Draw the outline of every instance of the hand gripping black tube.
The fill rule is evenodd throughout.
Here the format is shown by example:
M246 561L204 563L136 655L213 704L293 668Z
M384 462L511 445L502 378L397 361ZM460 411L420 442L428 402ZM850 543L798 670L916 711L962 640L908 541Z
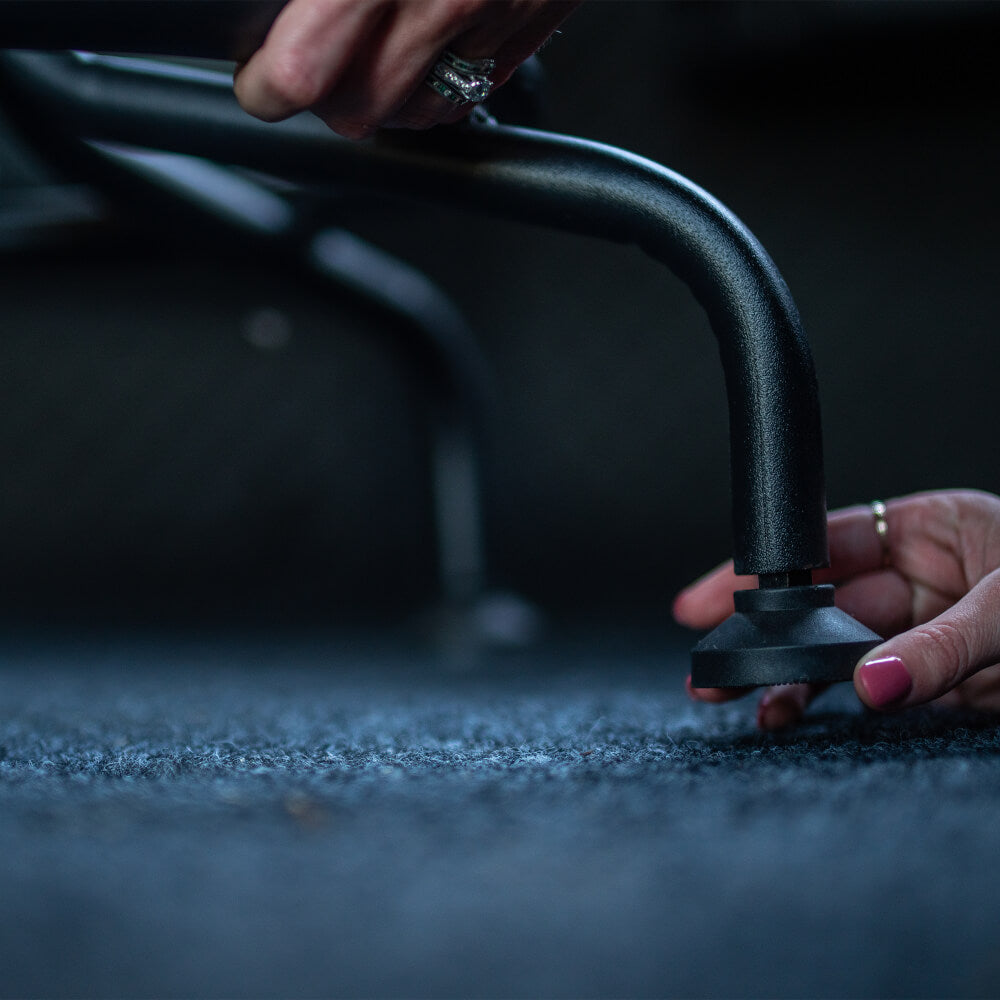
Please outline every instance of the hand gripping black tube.
M7 53L0 64L5 104L25 125L42 120L51 131L186 153L313 182L333 182L466 207L523 221L637 245L684 279L707 312L719 344L729 400L734 552L737 573L758 575L769 596L758 609L755 596L742 600L743 608L695 649L695 683L707 686L846 678L856 658L878 638L835 610L828 588L811 588L811 570L828 564L818 393L811 356L788 288L765 251L736 217L703 190L668 169L621 150L578 139L487 124L420 135L399 135L361 144L345 143L307 115L276 125L264 125L244 115L227 88L189 71L111 59L21 53ZM771 623L762 632L757 615Z

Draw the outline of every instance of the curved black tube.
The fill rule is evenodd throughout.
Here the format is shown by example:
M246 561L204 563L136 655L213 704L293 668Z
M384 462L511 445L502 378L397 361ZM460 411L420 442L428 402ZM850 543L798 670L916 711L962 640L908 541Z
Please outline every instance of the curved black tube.
M48 127L84 137L153 146L312 181L332 181L480 210L531 223L637 245L686 281L708 314L719 345L729 398L735 563L738 572L769 577L822 567L828 563L818 395L811 356L790 293L772 261L746 227L714 198L684 178L652 162L609 146L533 131L484 124L353 145L339 139L305 115L276 126L259 123L242 113L226 86L179 69L145 73L127 60L96 60L87 64L68 56L8 52L0 63L4 99L17 116L43 116Z

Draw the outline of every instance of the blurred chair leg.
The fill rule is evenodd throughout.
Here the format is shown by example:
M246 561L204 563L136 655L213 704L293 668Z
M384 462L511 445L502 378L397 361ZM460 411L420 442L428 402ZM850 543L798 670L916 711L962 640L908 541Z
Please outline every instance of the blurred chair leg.
M467 653L484 646L521 646L536 640L540 631L541 615L517 594L490 589L483 525L484 467L488 462L492 395L489 372L469 326L451 299L419 270L340 228L328 228L302 238L303 224L291 203L263 184L239 172L192 157L93 141L86 144L115 173L123 171L196 208L227 229L257 236L264 246L300 256L310 271L385 311L411 335L404 344L429 374L432 408L430 469L441 605L429 616L436 639L448 649Z

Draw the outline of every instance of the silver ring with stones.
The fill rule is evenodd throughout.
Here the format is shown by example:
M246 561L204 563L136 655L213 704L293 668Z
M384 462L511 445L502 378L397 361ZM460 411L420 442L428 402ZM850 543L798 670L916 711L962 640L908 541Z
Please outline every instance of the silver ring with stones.
M471 59L465 59L446 49L439 55L439 61L447 64L462 74L476 76L489 76L495 68L496 64L495 60L491 58Z
M453 97L449 98L457 103L479 103L489 95L491 87L491 82L488 77L477 75L466 75L461 73L444 63L439 61L432 70L429 79L438 81L444 84L455 94L460 96L460 101ZM435 88L441 94L441 89Z
M446 84L433 76L429 76L424 81L426 85L443 97L455 104L460 105L468 103L465 97L460 93L456 91Z
M424 82L439 94L455 104L478 103L484 100L489 94L492 87L492 82L487 74L495 64L494 60L464 60L449 52L444 52Z

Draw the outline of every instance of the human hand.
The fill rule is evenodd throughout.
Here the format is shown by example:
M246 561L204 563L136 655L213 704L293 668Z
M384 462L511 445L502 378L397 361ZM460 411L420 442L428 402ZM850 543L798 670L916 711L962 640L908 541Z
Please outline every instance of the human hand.
M877 535L870 506L853 507L829 515L830 569L816 572L816 583L836 583L836 605L880 634L894 637L865 655L854 670L854 687L860 699L872 709L896 710L932 701L1000 712L1000 497L977 491L936 491L909 496L886 503L887 551ZM714 627L732 612L732 591L756 586L754 577L737 577L730 562L685 589L674 601L675 620L699 630ZM823 686L787 685L769 688L759 703L757 719L761 729L774 730L796 723ZM745 694L751 689L693 689L688 680L688 691L695 700L719 703Z
M493 58L497 64L490 76L494 89L504 83L521 63L537 51L580 0L291 0L278 16L261 48L236 72L234 88L238 101L250 114L267 121L278 121L310 108L335 132L352 139L362 139L382 127L424 128L461 119L474 105L457 105L423 84L444 49L466 59Z

